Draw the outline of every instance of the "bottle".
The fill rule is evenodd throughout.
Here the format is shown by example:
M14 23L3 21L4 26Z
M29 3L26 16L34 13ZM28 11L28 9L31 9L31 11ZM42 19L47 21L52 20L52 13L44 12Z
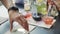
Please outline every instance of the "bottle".
M37 8L35 4L36 4L36 1L32 1L31 7L32 9L31 10L33 19L36 21L40 21L41 19L41 15L38 15L37 10Z
M58 16L58 12L55 5L53 5L53 6L50 12L51 12L51 16L55 17Z
M24 0L24 10L29 11L30 9L30 4L31 6L30 0Z

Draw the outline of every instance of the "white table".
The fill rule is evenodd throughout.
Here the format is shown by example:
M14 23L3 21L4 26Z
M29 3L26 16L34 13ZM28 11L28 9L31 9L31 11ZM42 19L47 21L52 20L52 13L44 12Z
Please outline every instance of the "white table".
M2 6L0 6L0 17L9 18L7 9L2 5ZM31 25L29 26L30 31L32 31L36 26L33 26ZM5 25L5 24L2 24L0 27L6 27L2 25ZM5 33L8 34L10 31L9 30ZM7 25L7 24L6 24Z
M31 32L31 34L37 34L38 33L38 34L53 34L53 30L52 29L44 29L45 28L37 27L35 28L36 29ZM9 32L9 26L10 26L9 21L3 24L0 27L0 34L4 34L4 33L6 34L11 32ZM2 10L0 13L1 15L0 16L8 18L8 13L5 7L4 6L1 6L0 10ZM5 9L3 10L3 8ZM2 8L2 9L1 9ZM3 15L4 15L4 16Z

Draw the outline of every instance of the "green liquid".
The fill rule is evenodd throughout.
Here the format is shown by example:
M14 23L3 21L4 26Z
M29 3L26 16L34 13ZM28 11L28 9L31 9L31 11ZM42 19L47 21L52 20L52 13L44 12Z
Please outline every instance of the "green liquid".
M38 5L36 5L37 9L37 13L40 13L44 15L47 14L47 9L46 4L42 3L44 4Z

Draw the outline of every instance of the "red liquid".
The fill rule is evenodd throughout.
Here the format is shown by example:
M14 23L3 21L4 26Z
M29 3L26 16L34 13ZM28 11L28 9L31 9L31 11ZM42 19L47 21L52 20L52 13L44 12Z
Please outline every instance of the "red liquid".
M25 16L25 18L28 18L32 16L30 13L27 13Z

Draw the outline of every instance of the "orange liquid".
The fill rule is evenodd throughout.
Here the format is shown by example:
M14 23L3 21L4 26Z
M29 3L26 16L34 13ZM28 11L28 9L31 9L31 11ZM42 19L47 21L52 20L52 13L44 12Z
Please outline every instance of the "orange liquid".
M53 19L48 17L46 17L48 18L44 18L43 21L46 23L44 24L51 25L53 21Z

